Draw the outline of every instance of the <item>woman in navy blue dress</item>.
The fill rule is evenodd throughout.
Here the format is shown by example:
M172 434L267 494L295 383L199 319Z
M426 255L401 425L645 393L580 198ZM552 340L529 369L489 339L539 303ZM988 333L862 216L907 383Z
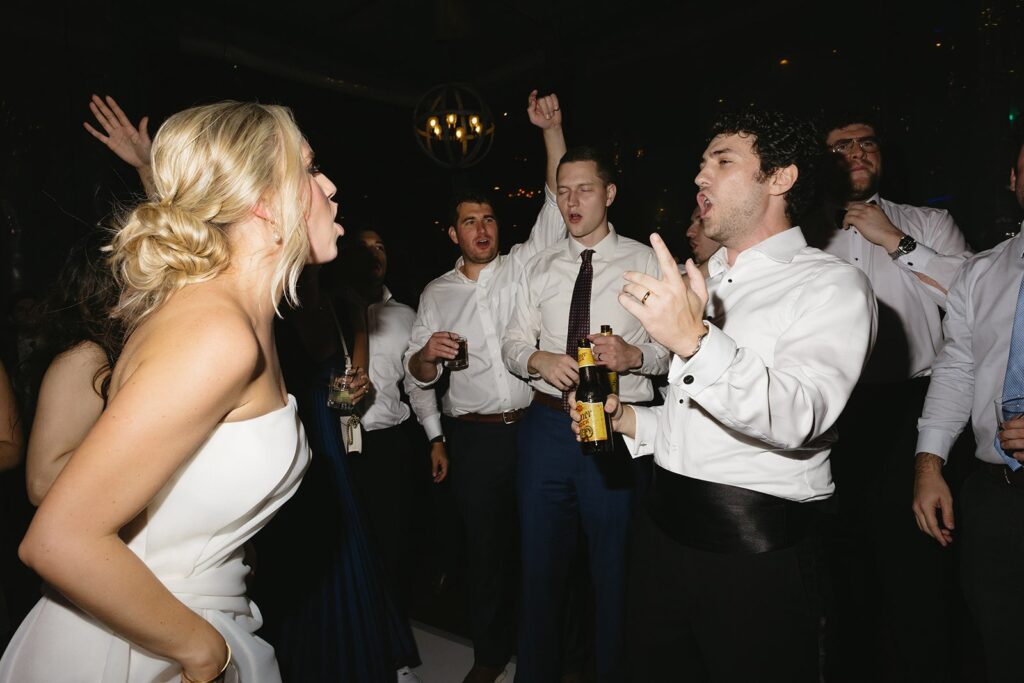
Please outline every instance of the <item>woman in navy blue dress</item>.
M279 331L280 354L290 392L295 394L314 458L300 491L257 540L257 571L254 592L262 597L268 630L266 637L274 644L285 683L329 681L389 682L415 679L407 670L421 663L408 621L401 616L382 580L377 556L370 544L351 476L338 413L327 406L327 389L331 370L345 371L347 354L325 293L320 301L315 281L318 273L304 274L303 310L289 312Z

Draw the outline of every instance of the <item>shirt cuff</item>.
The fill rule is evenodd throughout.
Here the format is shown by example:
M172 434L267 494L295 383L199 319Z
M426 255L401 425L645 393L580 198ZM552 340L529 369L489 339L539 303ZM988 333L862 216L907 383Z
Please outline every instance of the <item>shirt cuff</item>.
M531 374L529 371L529 360L532 355L537 352L537 349L531 348L527 348L516 357L511 358L515 367L511 369L513 373L523 378L535 379L541 376L538 374Z
M440 363L435 363L436 374L433 378L425 382L419 380L412 372L409 368L407 359L406 364L406 372L415 385L421 388L426 389L431 387L438 381L442 374L443 370Z
M649 408L636 406L631 406L635 416L635 436L631 438L622 433L623 440L633 459L634 458L654 453L654 440L657 429L657 415L655 411Z
M952 435L943 430L924 427L926 428L919 428L918 433L917 445L915 453L930 453L938 456L944 461L948 461L948 456L957 435Z
M443 430L441 424L441 420L440 415L435 413L423 419L421 424L429 441L430 440L443 434Z
M698 352L687 361L674 354L668 372L668 382L688 395L693 396L717 382L732 363L737 351L736 342L714 325L708 323L708 334L704 339Z
M937 254L934 250L925 245L918 243L915 249L909 253L900 256L895 260L902 266L913 271L927 274L928 267L932 260Z
M634 345L642 352L642 361L640 366L636 368L632 368L627 372L652 376L664 373L664 369L658 367L658 353L659 349L650 343L640 343Z

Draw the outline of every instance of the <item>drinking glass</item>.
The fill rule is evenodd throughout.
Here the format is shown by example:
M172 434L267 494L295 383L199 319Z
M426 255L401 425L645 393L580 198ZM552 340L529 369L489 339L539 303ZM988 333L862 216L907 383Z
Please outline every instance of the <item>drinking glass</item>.
M354 404L351 397L353 384L357 373L357 368L347 368L343 370L332 370L329 382L327 400L328 407L337 411L343 415L351 415L354 410Z
M1018 417L1024 416L1024 396L1017 396L1004 399L998 397L994 402L998 427L1002 429L1004 422L1011 420Z
M455 335L451 338L458 343L459 349L454 359L445 359L444 366L451 370L461 370L468 367L468 343L466 338L460 335Z

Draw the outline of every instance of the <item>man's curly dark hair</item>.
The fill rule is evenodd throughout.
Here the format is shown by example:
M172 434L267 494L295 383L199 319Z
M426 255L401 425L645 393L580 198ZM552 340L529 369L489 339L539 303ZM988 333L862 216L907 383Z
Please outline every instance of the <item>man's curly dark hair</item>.
M812 206L818 193L818 169L824 154L821 138L815 126L809 121L772 111L741 111L722 115L712 125L708 141L719 135L731 135L750 136L753 150L760 160L760 175L758 179L761 183L777 170L794 164L798 170L798 177L792 188L785 194L787 217L795 226Z

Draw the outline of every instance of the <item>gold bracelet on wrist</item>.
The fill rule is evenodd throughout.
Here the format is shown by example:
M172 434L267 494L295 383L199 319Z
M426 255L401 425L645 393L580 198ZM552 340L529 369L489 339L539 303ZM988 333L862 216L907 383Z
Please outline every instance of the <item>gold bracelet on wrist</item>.
M223 666L217 675L210 679L204 681L200 681L189 676L183 669L182 672L182 678L185 683L214 683L220 679L223 676L230 665L232 660L232 652L230 644L226 640L225 643L227 650L227 656Z

